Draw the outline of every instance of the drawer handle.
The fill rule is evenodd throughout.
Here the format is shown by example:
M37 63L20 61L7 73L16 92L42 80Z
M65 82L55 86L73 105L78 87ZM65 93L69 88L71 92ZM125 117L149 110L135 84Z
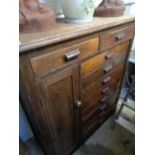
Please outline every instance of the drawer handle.
M75 58L79 55L80 55L80 50L78 49L75 50L67 53L65 53L65 57L67 60L71 60Z
M107 100L108 96L104 96L100 101L103 103L104 102Z
M118 32L116 38L116 40L120 40L124 38L125 36L126 35L122 32Z
M113 57L114 53L112 52L107 55L105 57L107 60Z
M100 111L102 111L107 108L109 107L107 106L109 105L105 104L104 105L100 107Z
M109 76L103 80L104 83L108 83L111 79L111 76Z
M104 68L104 72L106 72L106 73L113 69L113 65L109 65Z
M102 92L103 93L105 93L109 91L109 87L107 87L103 89Z

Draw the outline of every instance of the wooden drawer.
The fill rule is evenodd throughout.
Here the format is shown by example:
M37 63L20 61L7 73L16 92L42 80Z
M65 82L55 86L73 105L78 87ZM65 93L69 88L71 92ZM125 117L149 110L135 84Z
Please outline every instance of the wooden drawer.
M108 65L113 65L113 67L124 62L125 62L125 60L127 53L129 45L129 41L128 41L126 42L125 42L113 48L109 49L109 50L102 53L88 60L84 61L81 65L81 73L82 77L85 77L92 73L92 72L96 71L101 68L103 69L107 67L106 66L108 67Z
M133 38L134 34L134 26L132 26L118 30L110 31L109 34L101 35L100 40L100 51L106 50L107 49L120 43L121 42L123 42Z
M122 78L124 67L124 65L120 65L117 67L111 72L106 75L96 82L93 83L83 90L82 95L82 100L83 102L81 110L82 110L82 119L84 120L92 114L94 114L93 113L97 106L98 108L98 103L101 106L108 102L115 92L119 88L120 84L120 82Z
M116 106L109 106L104 109L102 110L99 110L99 124L102 124L106 119L110 117L110 115L111 115L115 112Z
M87 119L87 120L82 122L82 135L83 137L90 133L98 124L99 122L98 109L93 113L93 115L92 116Z
M44 73L54 71L58 68L59 68L74 61L75 60L80 60L85 58L98 52L99 40L98 36L94 38L78 43L69 47L64 48L56 50L57 51L50 51L50 47L49 50L49 52L46 51L46 52L47 53L36 56L30 56L30 60L33 71L35 75L43 74ZM45 50L47 49L42 49Z
M122 65L119 65L116 67L115 68L113 71L105 75L102 79L103 85L105 86L110 84L110 87L113 88L118 87L118 83L121 79L123 74L124 68L125 67L124 64L120 64Z
M86 108L87 107L87 103L89 103L89 105L92 103L94 103L94 98L100 98L101 94L102 96L103 83L101 78L100 80L97 80L99 81L93 83L87 87L87 88L82 91L83 104L83 108Z

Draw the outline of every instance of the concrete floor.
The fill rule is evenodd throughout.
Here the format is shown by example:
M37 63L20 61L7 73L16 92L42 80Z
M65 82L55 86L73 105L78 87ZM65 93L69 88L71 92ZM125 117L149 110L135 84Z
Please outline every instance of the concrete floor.
M114 121L113 116L108 120L85 142L85 144L80 147L73 155L134 155L135 153L135 136L131 133L122 127L116 124L115 125L114 129L111 128ZM122 111L121 116L133 123L135 123L135 121L134 117L135 113L131 110L125 107L124 107ZM117 109L119 109L121 101L121 99L120 99L118 104Z
M115 127L113 130L111 128L112 118L111 118L97 130L85 143L85 144L80 147L73 155L134 155L135 153L135 140L134 135L133 135L129 132L123 128L117 125Z

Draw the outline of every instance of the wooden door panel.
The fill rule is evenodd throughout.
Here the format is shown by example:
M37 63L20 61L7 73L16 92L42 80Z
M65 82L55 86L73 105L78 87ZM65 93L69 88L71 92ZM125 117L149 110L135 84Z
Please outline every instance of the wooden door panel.
M72 146L74 143L73 134L74 136L73 125L73 106L74 98L72 94L72 86L71 77L64 79L48 87L48 92L49 100L48 105L50 121L51 119L54 126L56 133L59 137L59 139L63 147L68 150L68 148L72 147Z
M78 85L79 85L78 74L77 66L73 67L65 70L50 77L46 77L46 78L42 80L41 85L43 91L45 103L46 103L46 108L49 120L49 122L55 133L51 134L55 134L56 142L58 147L57 147L62 155L66 152L70 152L76 145L76 138L77 134L75 125L76 123L75 109L74 104L75 100L77 100L79 96Z

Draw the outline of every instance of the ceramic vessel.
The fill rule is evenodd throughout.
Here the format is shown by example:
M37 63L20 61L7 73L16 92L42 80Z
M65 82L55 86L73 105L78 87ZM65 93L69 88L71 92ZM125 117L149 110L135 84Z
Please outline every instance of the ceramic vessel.
M96 0L98 1L94 0L59 0L63 11L65 16L65 21L71 23L80 23L89 22L93 20L93 16L95 8L102 0Z
M95 10L94 16L103 17L116 17L124 15L125 5L124 6L124 1L122 0L103 0L101 4L100 2L100 4Z
M33 33L37 32L50 30L56 26L56 22L54 12L46 5L41 3L37 0L19 0L19 29L20 33Z
M38 0L42 3L46 3L51 9L52 7L53 12L54 11L56 18L59 18L64 17L63 13L59 0Z

